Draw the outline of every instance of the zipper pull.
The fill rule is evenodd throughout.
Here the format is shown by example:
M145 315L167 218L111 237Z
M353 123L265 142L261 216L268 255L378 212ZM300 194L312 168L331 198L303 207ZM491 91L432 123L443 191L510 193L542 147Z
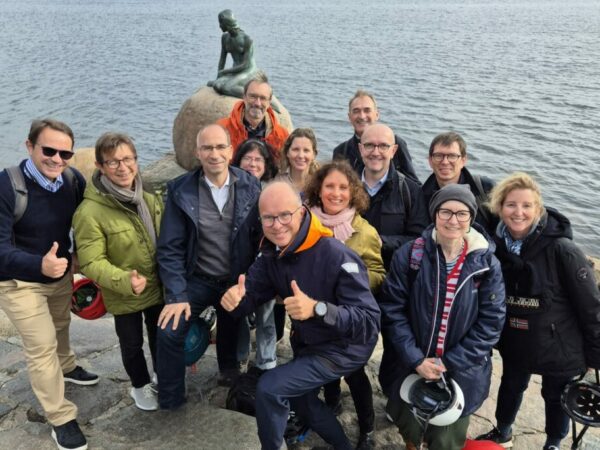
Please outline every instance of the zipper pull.
M551 324L551 328L552 336L554 337L556 331L556 327L554 323Z

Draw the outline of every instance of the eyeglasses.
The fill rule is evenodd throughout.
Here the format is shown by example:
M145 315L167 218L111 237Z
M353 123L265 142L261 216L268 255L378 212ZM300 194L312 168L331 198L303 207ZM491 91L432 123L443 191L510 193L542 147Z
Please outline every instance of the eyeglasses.
M280 214L275 216L269 215L264 215L260 217L261 223L262 221L263 226L267 227L271 227L275 225L275 220L278 220L281 225L286 225L290 223L292 219L293 214L295 214L303 206L301 206L292 212L284 212Z
M439 153L433 153L431 156L432 160L438 163L442 162L445 157L451 164L459 160L462 156L461 154L457 154L453 153L449 154Z
M215 150L219 152L222 152L226 150L230 147L230 144L220 144L218 145L211 146L207 145L203 145L199 147L199 151L209 153Z
M263 103L270 101L270 98L256 94L247 94L247 96L250 100L255 101L260 100L262 104Z
M241 162L243 162L247 164L255 163L258 164L263 164L265 163L265 159L262 157L257 157L245 156L241 158Z
M122 162L126 167L130 167L132 166L136 163L137 157L138 156L133 156L135 157L126 157L122 159L118 160L111 160L105 161L102 163L111 169L117 169L120 165Z
M437 215L441 220L450 221L452 216L456 216L458 222L468 222L471 218L471 212L466 210L454 211L447 209L440 209L437 211Z
M383 143L379 144L369 143L364 143L365 144L362 144L363 148L368 152L371 152L378 148L381 152L387 152L392 146L391 144Z
M53 157L58 153L61 159L64 160L68 160L72 158L74 154L74 152L73 151L65 150L58 150L51 147L45 146L40 145L43 155L47 157Z

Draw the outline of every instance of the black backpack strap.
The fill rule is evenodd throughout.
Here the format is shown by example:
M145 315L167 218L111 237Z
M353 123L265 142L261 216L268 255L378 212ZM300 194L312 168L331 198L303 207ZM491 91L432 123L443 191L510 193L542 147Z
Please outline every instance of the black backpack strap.
M472 175L473 181L477 190L474 194L476 198L478 209L486 223L492 223L493 219L487 207L483 206L488 200L488 196L484 188L482 183L481 176L477 175Z
M406 180L406 176L398 170L396 170L399 178L399 183L402 197L405 208L406 217L408 218L412 207L412 203L409 186Z
M27 207L28 197L28 193L23 172L19 166L13 166L5 169L10 180L15 196L15 204L13 214L13 224L19 221L22 217Z

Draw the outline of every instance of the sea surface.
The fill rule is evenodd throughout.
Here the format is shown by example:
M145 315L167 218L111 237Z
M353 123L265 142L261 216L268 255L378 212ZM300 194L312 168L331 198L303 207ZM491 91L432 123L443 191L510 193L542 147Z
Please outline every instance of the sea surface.
M572 220L576 241L588 252L600 256L600 157L600 1L420 1L397 0L363 1L231 0L226 2L179 0L0 0L0 159L5 167L26 156L24 142L31 119L51 115L70 124L76 135L76 147L91 147L102 131L124 131L135 138L143 165L172 149L172 124L183 102L216 74L221 44L217 15L225 7L233 10L242 29L254 39L256 61L270 76L276 94L291 113L295 126L313 126L319 139L319 158L326 161L335 145L349 138L352 132L347 119L347 102L358 87L372 91L377 98L382 120L406 140L421 179L428 175L427 150L431 140L439 131L458 130L468 142L468 167L474 172L498 180L512 171L526 170L540 181L546 204L556 207Z

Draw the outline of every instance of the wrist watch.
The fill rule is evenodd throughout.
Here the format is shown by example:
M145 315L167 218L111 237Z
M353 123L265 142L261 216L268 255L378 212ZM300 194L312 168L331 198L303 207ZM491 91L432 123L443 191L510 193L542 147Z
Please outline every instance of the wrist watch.
M318 301L315 305L314 310L315 316L319 318L321 318L325 317L328 308L326 303L321 301Z

